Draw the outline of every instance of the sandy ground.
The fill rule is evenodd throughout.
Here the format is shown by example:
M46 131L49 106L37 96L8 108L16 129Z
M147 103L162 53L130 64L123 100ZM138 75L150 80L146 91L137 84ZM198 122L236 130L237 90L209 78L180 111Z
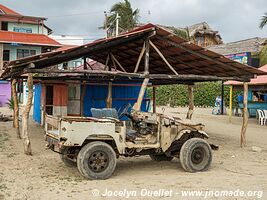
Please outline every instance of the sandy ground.
M170 162L162 162L158 163L150 160L148 156L133 158L121 158L118 160L117 167L114 174L110 179L102 181L92 181L86 180L81 176L76 168L70 168L65 166L60 160L57 154L49 150L45 150L44 132L42 128L33 122L30 123L30 131L32 142L33 156L27 156L23 154L23 150L22 141L18 140L12 127L12 122L0 122L0 200L5 199L31 199L35 200L60 199L125 199L127 194L123 191L135 191L130 198L137 199L151 199L145 191L163 192L159 189L165 189L166 193L160 193L164 196L157 197L155 192L153 199L244 199L267 199L267 127L258 126L255 119L250 119L247 134L247 147L243 149L239 148L240 140L240 133L242 118L234 117L231 125L226 116L215 116L211 115L211 109L198 108L195 112L193 118L197 121L204 123L206 126L206 131L210 136L209 142L220 146L220 150L214 152L212 165L209 171L197 173L188 173L183 171L177 159ZM238 196L232 197L219 197L217 192L222 190L226 191L256 191L254 197L242 197ZM182 196L182 192L187 190L192 191L197 190L204 191L213 191L215 195L207 197L186 197ZM174 109L166 109L165 113L171 113L174 115L185 117L186 108L176 108ZM103 196L106 189L113 192L122 191L122 197L110 197L108 198ZM262 152L253 152L251 146L256 146L262 148ZM11 113L6 109L0 108L0 112ZM263 196L258 191L263 191ZM248 196L252 193L246 193Z

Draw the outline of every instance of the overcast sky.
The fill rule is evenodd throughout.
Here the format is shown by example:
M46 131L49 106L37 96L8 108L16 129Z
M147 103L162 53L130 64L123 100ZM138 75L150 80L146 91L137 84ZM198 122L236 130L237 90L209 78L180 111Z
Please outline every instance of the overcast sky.
M145 23L149 22L159 24L181 27L204 21L205 21L215 30L219 31L224 41L229 42L254 37L267 37L267 26L262 30L258 28L261 16L267 11L267 0L131 0L132 8L140 8L140 22ZM22 14L36 16L43 16L48 18L47 25L52 28L55 34L76 35L82 35L90 39L96 39L104 36L103 31L97 28L103 24L104 16L104 10L108 11L112 5L119 1L115 0L2 0L1 3Z

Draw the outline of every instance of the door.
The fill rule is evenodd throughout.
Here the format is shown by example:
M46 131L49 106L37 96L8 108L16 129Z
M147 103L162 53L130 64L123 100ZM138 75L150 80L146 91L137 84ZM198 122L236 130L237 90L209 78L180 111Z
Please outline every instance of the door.
M45 106L45 110L48 115L53 115L53 93L54 89L53 86L46 86L46 91Z
M33 117L34 121L39 122L37 123L41 124L41 98L42 88L41 84L37 84L36 86L35 84L34 95L34 104Z

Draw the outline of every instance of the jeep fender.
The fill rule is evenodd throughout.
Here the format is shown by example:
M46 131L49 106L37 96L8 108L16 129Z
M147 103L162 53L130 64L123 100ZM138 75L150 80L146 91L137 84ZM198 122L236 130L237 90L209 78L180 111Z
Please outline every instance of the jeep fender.
M176 137L175 140L180 140L178 139L182 138L182 136L186 134L191 134L191 132L194 136L195 137L202 137L207 139L208 138L209 138L208 134L204 131L200 130L194 130L196 131L190 130L184 129L186 130L181 130Z

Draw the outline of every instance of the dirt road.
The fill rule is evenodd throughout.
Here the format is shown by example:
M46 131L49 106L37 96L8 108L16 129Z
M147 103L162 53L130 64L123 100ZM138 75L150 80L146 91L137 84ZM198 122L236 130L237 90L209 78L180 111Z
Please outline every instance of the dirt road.
M217 116L211 115L211 109L202 109L198 108L193 116L194 120L204 123L206 126L206 130L210 136L209 142L220 146L219 150L214 152L213 162L209 171L198 173L187 173L183 171L177 159L170 162L162 162L158 163L150 160L149 156L133 158L121 158L118 160L117 167L114 174L110 179L102 181L93 181L85 180L78 172L76 168L68 168L61 162L57 154L49 150L45 150L45 142L42 128L33 122L30 123L30 132L32 140L33 156L27 156L23 154L22 141L17 139L11 122L0 122L0 200L5 199L29 199L33 200L62 199L124 199L127 197L137 199L175 199L267 199L267 126L264 127L257 125L255 119L250 119L247 134L247 147L241 150L239 146L240 140L241 118L235 117L230 125L226 116ZM246 197L235 196L231 197L219 197L217 193L223 190L237 192L244 191ZM185 117L186 108L176 108L174 109L166 109L164 113ZM202 191L202 197L185 197L186 191L196 191ZM256 146L261 148L262 152L252 152L252 146ZM113 196L109 198L105 197L106 190ZM204 197L205 192L209 192L210 196ZM251 196L252 192L255 194Z

